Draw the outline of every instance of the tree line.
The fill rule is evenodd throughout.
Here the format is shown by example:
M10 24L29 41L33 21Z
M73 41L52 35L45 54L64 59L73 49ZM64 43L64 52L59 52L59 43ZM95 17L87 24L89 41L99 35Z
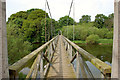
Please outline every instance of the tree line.
M68 39L72 39L72 27L69 25L73 25L74 22L76 26L75 31L76 29L75 39L78 40L85 40L88 35L94 33L100 34L99 36L102 38L106 37L106 35L104 34L110 34L110 37L108 38L111 38L111 34L113 29L113 14L112 14L107 17L105 15L101 14L96 15L95 17L95 21L92 22L91 20L91 16L87 15L83 15L79 22L80 23L75 22L73 19L73 18L67 16L61 17L58 21L54 21L56 20L50 18L48 14L44 10L40 9L32 9L25 11L21 11L11 15L8 19L7 24L7 30L8 46L9 64L12 64L26 55L40 46L45 43L45 21L46 23L46 40L48 41L53 37L57 35L59 30L62 30L63 34L63 35L67 36L66 33L66 29L68 25L69 35ZM105 32L109 32L110 33L101 33L101 31ZM87 31L87 30L90 30L88 34ZM89 27L83 27L85 26L91 26ZM46 15L46 20L45 17L45 13ZM52 23L52 28L51 26ZM82 28L81 26L82 24ZM87 23L89 24L86 24ZM88 28L90 29L87 29ZM104 28L106 29L103 29ZM80 30L82 31L79 31ZM98 32L100 33L97 33ZM84 36L81 36L82 35Z

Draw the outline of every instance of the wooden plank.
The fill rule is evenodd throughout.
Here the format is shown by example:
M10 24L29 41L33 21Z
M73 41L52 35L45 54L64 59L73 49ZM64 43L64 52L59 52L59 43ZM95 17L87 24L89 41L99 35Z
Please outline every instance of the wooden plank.
M76 53L77 58L76 62L77 60L76 65L77 63L76 68L76 72L77 78L80 78L80 74L81 76L80 71L80 61L79 56L77 51Z
M43 52L41 56L40 67L40 78L44 78L44 74L43 65Z
M28 74L27 73L26 79L30 78L31 75L35 67L40 56L39 54L34 61Z
M72 63L76 58L76 54L75 54L70 62Z
M40 47L29 54L15 63L9 67L10 70L14 70L18 72L23 68L24 68L27 63L40 52L45 48L54 40L59 36L57 36L55 37L48 42L44 44Z
M52 60L52 65L51 63L49 71L47 77L48 78L76 78L76 73L75 75L74 69L71 63L70 64L70 60L67 53L65 49L65 45L64 47L63 42L60 35L59 37L59 40L57 45L56 50L54 54L54 56Z
M87 75L85 69L85 65L82 63L84 63L82 59L82 57L78 52L78 59L80 59L79 63L80 63L81 72L82 74L82 78L87 78Z
M65 40L73 46L82 56L88 60L97 68L102 72L105 74L110 73L111 73L111 66L105 63L99 59L95 57L83 49L79 47L79 46L72 42L68 39L63 36L62 36Z
M34 68L32 75L33 76L31 77L35 79L37 75L40 62L41 55L39 54L38 53L37 61Z

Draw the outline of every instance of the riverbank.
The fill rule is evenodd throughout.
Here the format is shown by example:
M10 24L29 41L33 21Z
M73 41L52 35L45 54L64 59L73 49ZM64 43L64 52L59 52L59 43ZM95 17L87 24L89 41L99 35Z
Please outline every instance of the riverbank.
M106 45L113 44L113 39L99 39L98 42L99 45L104 45L102 44ZM87 44L86 41L77 40L73 40L75 41L71 41L77 44Z

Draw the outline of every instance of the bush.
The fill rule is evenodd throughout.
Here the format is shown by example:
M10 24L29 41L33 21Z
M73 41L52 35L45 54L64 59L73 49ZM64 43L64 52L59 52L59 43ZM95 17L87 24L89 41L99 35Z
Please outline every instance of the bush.
M113 39L113 31L111 31L107 33L106 36L107 39Z
M98 30L97 35L99 35L99 37L103 39L106 38L106 34L109 32L107 28L102 28Z
M88 36L86 39L87 44L97 44L99 39L99 36L97 35L91 34L93 35Z

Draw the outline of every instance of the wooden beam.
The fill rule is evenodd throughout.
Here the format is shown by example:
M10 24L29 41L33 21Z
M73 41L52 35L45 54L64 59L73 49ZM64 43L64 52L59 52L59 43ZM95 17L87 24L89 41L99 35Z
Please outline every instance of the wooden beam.
M6 0L0 0L0 80L3 78L9 78L8 64L8 57L7 44L7 37L6 24Z
M42 55L38 54L37 61L34 68L32 75L32 78L35 79L37 75L40 63L41 56Z
M70 62L72 63L76 58L76 55L78 54L75 54Z
M43 48L46 48L51 42L57 38L59 37L57 36L55 37L48 42L44 44L40 47L29 54L15 63L9 67L10 70L14 70L18 72L23 68L24 68L26 64L40 52L43 50L45 49Z
M102 72L105 74L111 73L111 66L105 63L99 59L95 57L83 49L79 47L79 46L72 42L68 39L66 37L62 36L65 40L73 46L73 48L75 48L82 56L88 60L97 68Z
M120 80L120 0L114 0L114 33L113 44L113 48L112 61L112 72L111 77L114 78L119 78Z
M49 59L43 54L43 56L48 63L50 63Z
M40 58L40 54L39 54L34 61L28 74L27 73L26 79L28 79L32 73L36 65L39 58Z

